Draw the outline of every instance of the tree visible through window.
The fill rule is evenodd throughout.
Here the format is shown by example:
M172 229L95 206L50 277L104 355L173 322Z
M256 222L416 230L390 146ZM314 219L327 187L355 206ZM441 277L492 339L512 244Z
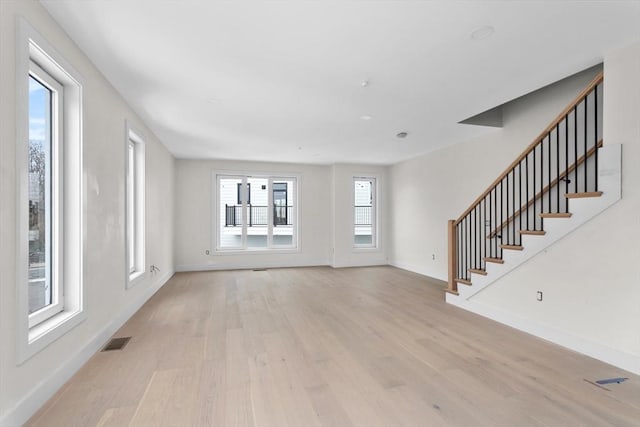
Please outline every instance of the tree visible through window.
M29 109L28 164L28 223L29 227L28 284L28 303L29 323L33 326L63 310L61 281L59 275L59 222L57 206L59 206L58 167L57 155L60 137L62 109L62 86L35 63L31 63L29 77Z

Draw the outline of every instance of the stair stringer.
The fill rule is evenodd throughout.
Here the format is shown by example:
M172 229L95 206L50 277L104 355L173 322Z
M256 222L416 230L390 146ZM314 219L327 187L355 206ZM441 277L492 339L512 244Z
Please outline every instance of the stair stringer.
M544 218L544 229L546 234L542 236L528 235L521 236L523 251L503 250L504 264L486 263L486 275L470 273L472 285L458 284L458 295L446 293L446 302L456 304L469 299L520 265L527 261L608 208L621 199L621 161L622 149L621 145L606 145L598 150L598 188L603 193L600 197L586 198L577 198L569 200L569 210L573 216L569 218Z

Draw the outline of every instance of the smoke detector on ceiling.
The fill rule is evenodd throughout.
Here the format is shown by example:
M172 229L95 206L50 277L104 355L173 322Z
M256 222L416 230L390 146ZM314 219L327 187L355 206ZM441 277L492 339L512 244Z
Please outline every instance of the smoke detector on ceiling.
M476 40L482 40L487 38L493 35L495 31L494 27L487 25L485 25L474 30L471 34L471 39Z

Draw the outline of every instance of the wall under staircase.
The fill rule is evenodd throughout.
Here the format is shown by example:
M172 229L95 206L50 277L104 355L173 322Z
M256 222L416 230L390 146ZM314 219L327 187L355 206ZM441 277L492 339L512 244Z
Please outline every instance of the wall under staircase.
M544 234L521 235L521 244L522 250L506 250L502 251L501 263L486 263L485 270L478 273L471 273L468 285L457 285L457 294L446 292L446 302L464 307L463 301L467 300L474 296L511 271L535 256L584 224L621 199L621 145L608 145L599 149L599 163L598 168L600 196L570 199L569 208L570 217L546 218L544 222Z
M487 263L486 268L470 274L467 282L471 286L458 286L458 292L447 293L447 302L547 339L636 373L640 373L640 359L637 352L640 332L628 334L628 324L637 322L640 313L638 309L622 310L621 324L612 323L607 315L614 311L611 302L620 307L629 306L624 295L612 296L613 288L619 288L620 272L608 262L617 255L624 257L629 247L638 244L630 240L639 222L640 214L626 224L629 235L618 242L615 250L585 266L584 259L593 259L592 254L601 252L599 233L595 233L582 226L599 216L606 218L606 210L620 200L622 195L622 141L618 135L621 128L639 137L637 125L628 125L640 121L640 116L630 117L621 111L621 106L629 103L629 97L637 93L637 81L624 92L622 76L629 77L628 70L638 67L640 61L623 56L617 60L631 67L616 66L612 59L613 81L605 84L604 146L598 150L601 161L597 168L598 186L601 196L571 199L567 210L572 215L567 218L545 218L544 223L545 235L523 235L520 251L503 250L503 264ZM601 336L601 341L591 339L595 331L586 329L584 324L592 324L594 319L600 319L602 326L595 328ZM604 343L625 335L624 349L613 348ZM607 222L601 218L600 228L613 230L625 224ZM640 300L638 291L634 288L628 295L638 308ZM561 241L566 237L584 243L579 247ZM592 271L591 280L581 283L580 278ZM623 123L615 116L622 113L629 122ZM564 193L564 185L561 181L556 191ZM639 144L637 140L625 146L633 151L632 144ZM556 278L548 273L562 271ZM637 272L633 281L640 286ZM621 271L629 271L633 266L625 266ZM624 330L623 335L618 332L619 326ZM631 110L638 112L637 103ZM638 258L630 262L637 265ZM634 349L629 353L626 348Z
M640 374L640 214L640 85L640 43L604 54L603 154L610 146L621 146L622 160L621 199L608 208L475 294L457 304L464 308L612 364L612 375L619 373L616 366ZM393 265L443 280L447 278L445 222L459 214L536 135L587 83L595 73L591 70L566 79L504 106L504 128L442 150L391 167L390 204L413 206L410 212L393 212L390 227L390 257ZM536 301L537 291L543 291L543 302ZM488 151L495 153L488 158L484 153Z

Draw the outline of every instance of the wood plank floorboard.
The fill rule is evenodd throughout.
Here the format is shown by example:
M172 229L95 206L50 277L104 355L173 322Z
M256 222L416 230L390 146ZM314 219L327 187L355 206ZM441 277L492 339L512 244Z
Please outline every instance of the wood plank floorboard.
M26 424L33 427L112 426L615 426L640 426L640 377L444 303L443 284L413 273L391 267L345 268L316 267L283 269L178 273L114 335L133 337L124 350L98 353ZM601 387L594 385L595 380L610 377L629 377L628 382Z

